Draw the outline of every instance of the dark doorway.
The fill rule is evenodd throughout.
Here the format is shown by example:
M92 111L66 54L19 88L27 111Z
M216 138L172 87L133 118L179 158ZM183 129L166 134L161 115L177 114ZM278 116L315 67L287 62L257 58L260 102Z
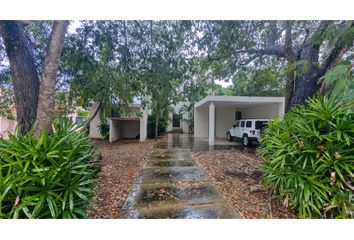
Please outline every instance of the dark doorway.
M236 111L235 115L235 119L236 121L242 119L242 112L240 111Z
M173 128L180 128L180 117L181 119L180 115L181 114L173 114Z

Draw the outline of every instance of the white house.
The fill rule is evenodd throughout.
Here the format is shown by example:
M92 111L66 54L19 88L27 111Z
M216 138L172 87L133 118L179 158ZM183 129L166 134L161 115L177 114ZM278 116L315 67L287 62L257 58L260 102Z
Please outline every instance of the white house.
M175 105L171 106L173 108L173 112L170 112L169 115L169 120L170 118L169 124L167 128L167 132L171 132L175 131L179 132L188 133L188 121L187 123L188 118L188 114L186 112L182 112L181 114L181 110L184 106L188 106L191 104L188 102L180 102Z
M285 98L283 97L259 97L237 96L208 96L195 104L194 111L194 137L203 138L208 138L209 144L214 146L215 138L226 138L226 131L234 124L236 120L243 118L272 118L277 117L281 120L284 114Z
M8 139L9 135L14 133L17 124L16 120L10 118L10 119L5 115L1 116L0 117L0 138ZM4 109L6 108L7 111L11 112L14 118L16 118L16 111L15 106L7 106L1 108ZM1 97L1 93L0 95Z
M7 139L9 136L9 134L13 134L17 123L16 122L15 120L9 119L5 116L0 116L0 138L2 138Z
M147 106L143 108L140 103L135 103L131 105L131 114L119 117L114 117L108 118L109 130L109 141L112 142L124 138L135 138L139 137L140 141L144 141L147 137L147 127L148 115L151 114L151 109ZM178 131L186 133L188 132L188 124L185 120L188 116L186 113L179 115L180 109L185 105L190 105L186 102L180 102L177 104L172 106L175 112L169 114L170 121L166 131ZM89 138L100 138L102 137L99 131L100 120L100 116L98 113L90 123L90 127ZM97 107L95 103L91 108L90 112L93 113Z
M135 138L139 137L141 141L145 140L147 135L147 125L148 109L142 109L141 104L131 104L131 114L119 117L114 117L108 118L109 130L109 141L112 142L122 138ZM99 113L90 121L90 127L89 138L101 138L102 136L99 130L99 125L101 124L100 119L100 115ZM93 113L97 107L97 104L94 104L91 108L90 112Z

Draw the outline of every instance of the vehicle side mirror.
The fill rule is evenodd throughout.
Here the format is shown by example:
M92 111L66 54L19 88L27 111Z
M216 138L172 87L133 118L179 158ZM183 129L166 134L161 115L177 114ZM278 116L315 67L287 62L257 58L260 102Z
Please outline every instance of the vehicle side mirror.
M234 123L233 128L236 128L236 124L235 125Z

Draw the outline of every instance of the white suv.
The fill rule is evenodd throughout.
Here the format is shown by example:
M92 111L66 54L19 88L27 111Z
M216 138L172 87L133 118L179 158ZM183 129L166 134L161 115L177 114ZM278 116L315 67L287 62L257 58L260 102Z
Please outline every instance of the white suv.
M255 141L259 142L260 140L260 131L268 124L269 120L270 119L244 119L236 121L232 128L228 129L226 134L229 141L233 141L233 139L241 139L242 141L243 146L251 146L253 141Z

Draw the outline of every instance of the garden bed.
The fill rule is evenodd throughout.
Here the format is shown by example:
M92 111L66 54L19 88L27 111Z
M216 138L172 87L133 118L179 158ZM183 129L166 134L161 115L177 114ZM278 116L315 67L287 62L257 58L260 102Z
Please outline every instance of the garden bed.
M140 142L135 139L133 140L120 140L111 144L107 141L97 141L96 143L98 151L101 153L102 157L100 161L101 169L99 176L99 181L96 187L96 192L95 201L93 205L94 210L90 214L90 218L117 218L119 212L132 188L133 183L143 166L145 164L156 141L152 140L147 140L144 142Z
M215 150L213 151L193 151L193 156L205 169L214 185L234 207L236 207L244 218L296 218L295 212L286 207L277 199L271 196L264 188L261 183L262 177L260 173L257 169L261 161L260 159L255 156L247 155L247 156L237 151L223 150Z

